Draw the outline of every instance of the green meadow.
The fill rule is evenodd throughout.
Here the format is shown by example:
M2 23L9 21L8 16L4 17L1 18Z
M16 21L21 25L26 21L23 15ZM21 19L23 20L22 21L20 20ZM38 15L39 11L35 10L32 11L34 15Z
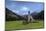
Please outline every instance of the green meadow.
M36 22L27 24L25 24L24 26L23 21L19 20L21 21L6 21L5 26L5 30L20 30L31 29L37 29L44 28L44 24L42 20L38 21L37 19Z

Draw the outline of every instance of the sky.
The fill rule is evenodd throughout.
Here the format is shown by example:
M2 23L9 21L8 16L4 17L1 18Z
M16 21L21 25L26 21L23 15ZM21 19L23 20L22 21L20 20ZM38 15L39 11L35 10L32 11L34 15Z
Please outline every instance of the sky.
M19 1L16 1L6 0L6 5L5 3L6 8L7 8L14 12L15 13L20 14L18 15L23 15L28 14L28 11L30 11L30 13L37 12L39 12L43 10L44 6L44 4L40 2L27 2L21 1L23 2Z

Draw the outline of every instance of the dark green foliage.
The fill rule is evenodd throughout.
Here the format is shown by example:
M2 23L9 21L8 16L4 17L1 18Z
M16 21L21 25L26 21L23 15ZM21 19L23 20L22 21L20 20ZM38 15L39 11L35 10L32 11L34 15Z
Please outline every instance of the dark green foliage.
M42 10L42 11L38 13L35 15L33 15L33 18L35 19L39 19L42 20L40 19L44 20L44 10Z
M38 14L39 18L40 19L44 19L44 11L42 11Z

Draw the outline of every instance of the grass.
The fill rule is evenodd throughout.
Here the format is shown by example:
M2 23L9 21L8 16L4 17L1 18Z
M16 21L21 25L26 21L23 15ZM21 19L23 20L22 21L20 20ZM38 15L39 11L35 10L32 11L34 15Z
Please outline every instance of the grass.
M26 29L37 29L45 27L43 25L43 21L37 21L37 23L30 23L25 25L21 22L23 21L6 21L5 28L7 30L18 30L23 29L21 30Z

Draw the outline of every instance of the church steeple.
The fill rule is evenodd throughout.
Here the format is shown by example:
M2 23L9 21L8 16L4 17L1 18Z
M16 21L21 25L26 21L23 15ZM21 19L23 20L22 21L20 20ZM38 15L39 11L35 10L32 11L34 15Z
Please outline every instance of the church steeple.
M28 11L28 14L30 14L30 11Z

